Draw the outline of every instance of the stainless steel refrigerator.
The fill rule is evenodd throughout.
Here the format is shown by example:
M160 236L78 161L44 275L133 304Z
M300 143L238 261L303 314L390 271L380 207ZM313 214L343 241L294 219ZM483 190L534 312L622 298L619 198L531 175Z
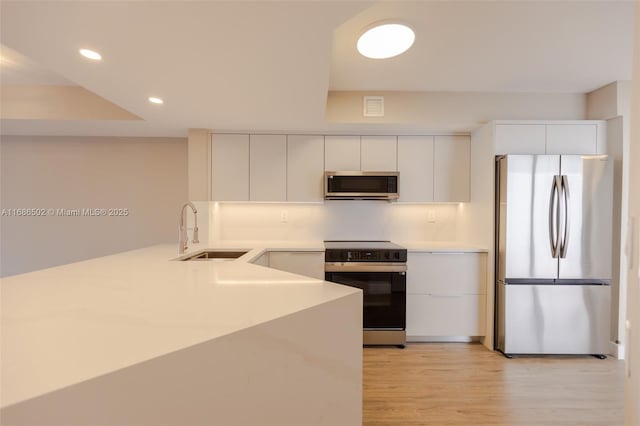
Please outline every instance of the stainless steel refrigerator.
M601 356L608 353L610 314L610 290L612 263L612 197L613 183L612 162L605 156L557 155L509 155L496 158L496 348L508 356L519 354L589 354Z

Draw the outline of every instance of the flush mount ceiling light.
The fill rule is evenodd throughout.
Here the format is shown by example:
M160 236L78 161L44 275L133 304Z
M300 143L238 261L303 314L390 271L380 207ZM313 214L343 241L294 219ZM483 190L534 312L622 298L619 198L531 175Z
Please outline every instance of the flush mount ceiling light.
M406 25L389 23L377 25L369 29L360 36L357 43L357 49L359 53L368 58L377 59L381 59L390 58L399 55L409 49L414 42L415 38L414 31Z
M155 97L150 97L149 96L148 101L155 104L163 104L164 102L161 98Z
M79 49L79 53L83 56L89 59L97 61L102 59L102 57L99 53L89 49L86 49L82 48L84 49Z

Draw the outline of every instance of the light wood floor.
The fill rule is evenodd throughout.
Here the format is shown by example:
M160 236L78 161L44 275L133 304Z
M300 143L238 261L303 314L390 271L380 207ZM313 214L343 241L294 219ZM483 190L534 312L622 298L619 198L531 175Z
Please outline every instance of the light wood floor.
M364 378L363 425L515 425L519 426L538 425L614 426L624 424L624 363L611 358L604 360L588 357L533 357L508 359L478 344L444 343L409 344L405 349L372 347L364 349Z

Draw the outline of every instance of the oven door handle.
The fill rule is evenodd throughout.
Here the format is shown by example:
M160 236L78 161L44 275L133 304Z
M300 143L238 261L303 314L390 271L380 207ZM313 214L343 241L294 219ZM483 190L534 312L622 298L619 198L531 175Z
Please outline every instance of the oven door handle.
M407 268L406 264L402 263L378 262L325 262L325 272L406 272Z

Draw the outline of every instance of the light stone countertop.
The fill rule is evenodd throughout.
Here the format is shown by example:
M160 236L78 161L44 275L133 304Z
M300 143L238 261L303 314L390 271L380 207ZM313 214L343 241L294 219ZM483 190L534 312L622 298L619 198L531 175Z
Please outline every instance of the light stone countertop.
M406 248L411 252L460 252L477 253L488 252L488 249L469 244L457 242L427 241L414 241L410 242L404 241L399 241L398 244Z
M2 332L2 396L1 407L7 406L176 351L356 293L360 290L249 263L266 251L324 251L323 241L225 241L206 245L191 245L187 255L206 248L248 250L247 254L234 261L220 262L195 261L185 262L177 261L176 244L159 245L8 277L1 280ZM458 251L481 252L486 250L458 243L397 242L412 251Z
M243 242L240 247L232 243L224 246L253 249L238 261L220 262L193 261L189 262L171 261L177 257L176 244L154 246L5 278L1 280L2 310L2 408L6 407L53 391L213 339L354 294L361 290L247 263L247 259L257 257L266 245L252 247ZM324 249L321 245L289 244L289 249Z

